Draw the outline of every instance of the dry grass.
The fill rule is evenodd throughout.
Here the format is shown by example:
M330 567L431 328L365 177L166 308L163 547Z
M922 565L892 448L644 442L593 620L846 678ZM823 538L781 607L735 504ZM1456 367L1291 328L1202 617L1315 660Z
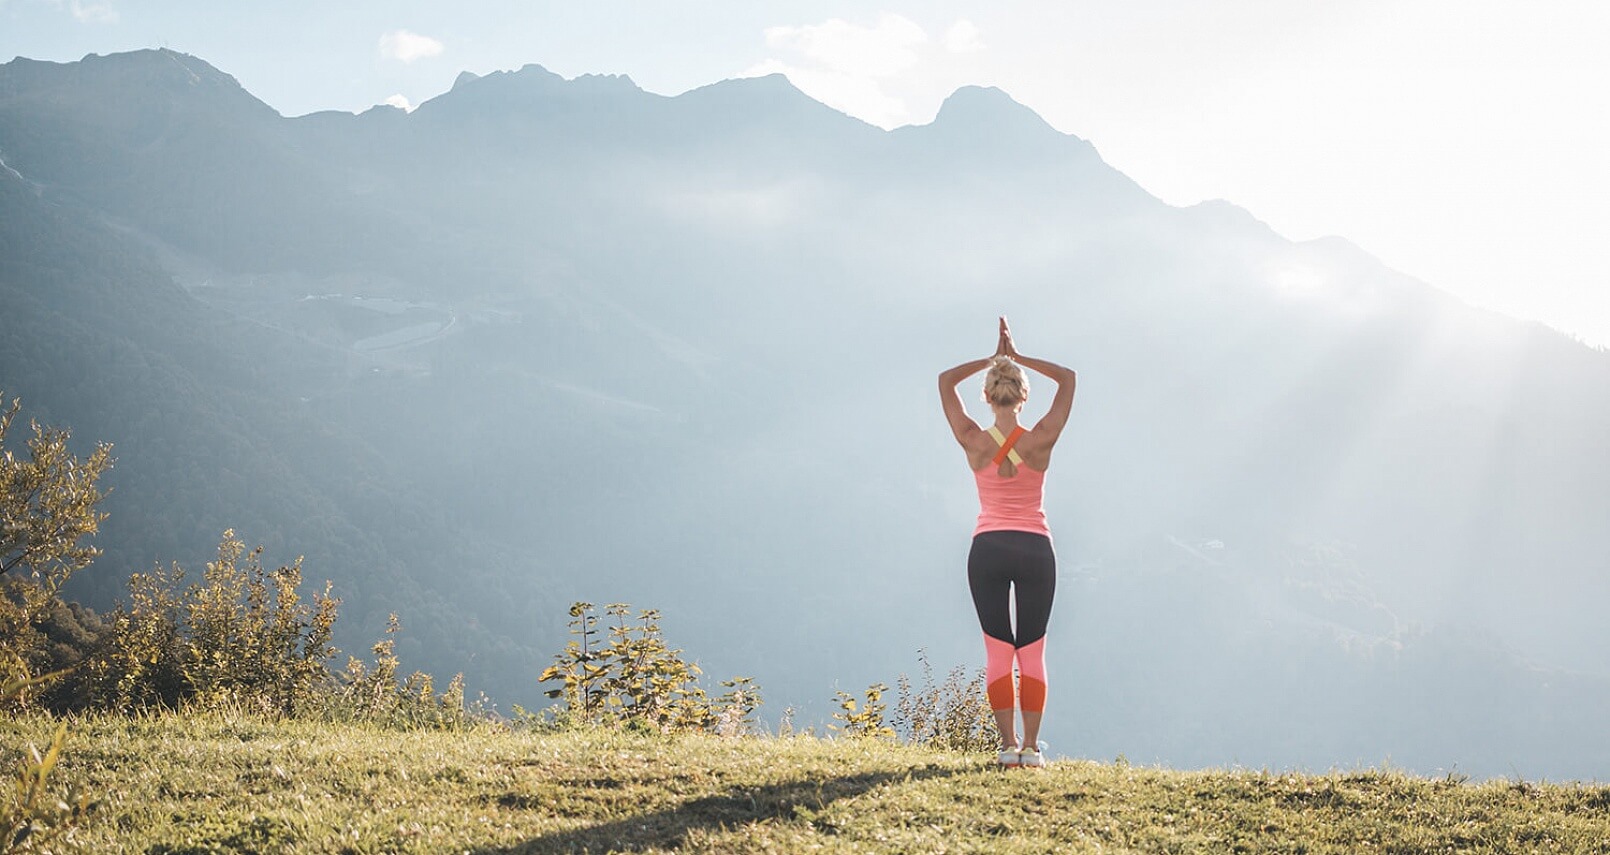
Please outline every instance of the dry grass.
M114 853L311 852L345 853L704 852L1493 852L1610 852L1610 787L1418 779L1393 772L1366 771L1313 776L1239 771L1182 772L1087 762L1063 762L1043 771L995 770L990 759L871 741L776 738L659 737L610 731L545 734L485 727L464 732L415 732L213 715L93 718L74 722L57 783L99 793L99 806L77 836L85 851ZM29 741L48 741L53 721L35 718L0 723L0 753L11 764Z

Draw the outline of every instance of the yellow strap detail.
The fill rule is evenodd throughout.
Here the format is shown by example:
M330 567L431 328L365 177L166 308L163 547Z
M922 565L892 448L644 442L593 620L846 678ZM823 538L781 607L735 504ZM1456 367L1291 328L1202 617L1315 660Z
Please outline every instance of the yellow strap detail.
M988 428L988 432L999 446L1003 446L1006 441L1005 436L1000 432L998 428L992 425ZM1019 454L1014 449L1007 452L1007 457L1015 465L1022 466L1022 460Z

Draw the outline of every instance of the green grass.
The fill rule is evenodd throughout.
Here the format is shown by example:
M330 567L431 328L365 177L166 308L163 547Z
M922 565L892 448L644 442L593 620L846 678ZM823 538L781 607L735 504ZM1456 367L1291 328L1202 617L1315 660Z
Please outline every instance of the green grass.
M1243 771L1184 772L1070 760L1042 771L994 769L991 759L882 743L796 738L658 737L617 732L543 734L484 728L461 733L415 732L214 715L199 717L94 718L74 721L56 787L74 783L98 795L100 804L78 836L85 851L99 853L326 852L330 853L725 852L1598 852L1610 853L1610 786L1428 780L1385 770L1306 775ZM47 742L54 722L44 718L0 721L0 758L12 768L28 742Z

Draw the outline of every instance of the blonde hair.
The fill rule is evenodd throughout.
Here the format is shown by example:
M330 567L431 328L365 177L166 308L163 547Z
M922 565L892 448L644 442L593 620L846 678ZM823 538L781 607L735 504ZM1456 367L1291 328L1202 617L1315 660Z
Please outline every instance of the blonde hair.
M994 406L1014 406L1022 403L1026 400L1029 390L1028 380L1022 368L1015 361L1005 356L995 356L992 360L984 381L983 394L984 400Z

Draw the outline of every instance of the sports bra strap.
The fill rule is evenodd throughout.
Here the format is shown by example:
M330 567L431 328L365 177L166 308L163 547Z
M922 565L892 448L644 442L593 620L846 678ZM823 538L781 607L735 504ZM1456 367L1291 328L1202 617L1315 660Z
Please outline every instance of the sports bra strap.
M1021 426L1017 426L1009 436L1003 436L998 427L992 426L988 428L988 432L1001 448L991 461L993 465L999 466L1003 459L1010 459L1014 465L1022 465L1022 459L1013 447L1018 439L1027 431Z

